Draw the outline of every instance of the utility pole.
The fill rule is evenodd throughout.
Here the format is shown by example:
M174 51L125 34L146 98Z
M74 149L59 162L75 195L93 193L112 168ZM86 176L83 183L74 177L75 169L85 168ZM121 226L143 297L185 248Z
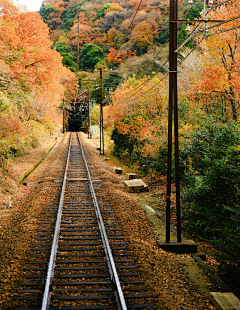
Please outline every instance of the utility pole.
M65 132L65 101L63 97L63 131L62 129L64 135Z
M197 253L197 245L192 241L187 241L182 242L181 231L180 195L179 165L179 147L178 124L178 97L177 74L177 57L179 49L192 37L190 36L177 48L177 39L178 23L185 22L189 22L189 20L178 20L178 0L170 0L169 25L169 100L168 123L168 157L167 180L167 189L166 212L166 243L159 241L159 244L162 249L179 253L184 252L193 253ZM176 204L177 226L177 242L171 242L170 237L170 227L171 205L171 194L172 168L171 170L172 162L172 140L173 132L172 128L173 120L173 113L174 115L174 134L175 156L175 173L176 195ZM205 35L207 35L207 28L206 23L211 22L222 23L222 20L205 20L206 10L206 0L204 0L204 16L203 20L192 20L190 22L205 23Z
M100 155L104 155L104 139L103 122L103 79L102 68L100 68Z
M88 93L87 98L88 104L87 102L88 106L88 137L90 140L91 136L91 123L90 108L90 94L89 87L87 91Z
M177 225L177 242L181 243L182 240L181 235L181 225L180 202L180 195L179 172L179 148L178 125L178 98L177 75L177 36L178 26L177 22L178 16L178 0L170 0L169 25L169 100L168 123L168 156L167 179L167 193L166 216L166 243L170 243L170 228L171 206L171 199L172 163L172 142L173 130L172 132L173 115L174 113L174 133L175 155L175 173L176 195L176 203Z
M79 63L79 50L81 49L79 47L80 43L79 45L80 39L80 32L79 17L79 13L78 15L78 43L77 54L77 58L78 72L79 70L79 66L80 68Z

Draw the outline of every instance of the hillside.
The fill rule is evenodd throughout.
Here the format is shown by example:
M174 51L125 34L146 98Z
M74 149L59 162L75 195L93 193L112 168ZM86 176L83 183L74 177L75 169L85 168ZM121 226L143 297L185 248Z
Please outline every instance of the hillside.
M125 72L128 76L136 73L139 77L157 70L160 67L159 62L163 56L162 54L155 58L154 62L151 63L152 54L168 41L168 1L153 0L140 2L135 0L116 2L104 2L97 0L89 1L85 0L81 1L74 0L68 1L53 1L45 0L43 5L40 10L40 14L51 30L51 38L57 50L64 56L63 63L73 71L77 71L79 61L79 68L86 71L94 69L96 65L100 63L110 69L116 68L120 63L125 62L130 58L135 56L139 56L138 65L134 71ZM202 8L201 4L196 10L196 6L188 12L192 18L200 16L199 12ZM180 6L179 14L180 18L189 8L185 0ZM180 40L186 33L184 26L179 35ZM90 44L87 51L85 47ZM144 70L140 69L144 65ZM84 56L88 54L87 58Z

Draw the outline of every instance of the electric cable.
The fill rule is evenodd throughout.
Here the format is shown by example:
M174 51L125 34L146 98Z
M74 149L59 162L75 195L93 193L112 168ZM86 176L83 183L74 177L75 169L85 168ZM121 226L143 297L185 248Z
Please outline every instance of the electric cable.
M162 68L165 69L164 66L167 64L168 60L168 58L164 63L155 73L156 74L154 74L149 78L148 79L148 80L144 82L135 89L134 88L134 92L137 88L138 89L135 93L131 95L129 99L136 95L136 93L137 93L151 80L159 73Z
M230 31L235 29L240 28L240 24L239 26L234 27L224 30L220 31L216 33L210 34L207 35L210 36L211 36L219 34Z
M143 96L147 93L151 91L154 88L160 84L164 79L168 77L169 73L165 75L160 81L147 91L136 98L134 98L135 100L138 99ZM182 65L183 61L198 47L205 38L205 35L202 40L198 43L198 45L193 48L181 62L180 65ZM126 99L124 100L128 100L134 96L130 96L130 97ZM133 94L134 95L137 93Z
M208 27L208 30L218 27L220 27L222 25L235 20L240 18L240 15L237 16L232 18L226 21L224 21L216 25L214 25L210 27ZM197 34L205 31L206 30L202 30L195 32L195 34ZM211 33L210 35L212 35Z
M134 96L160 71L167 62L169 60L167 60L155 74L146 81L140 85L134 90L138 90L128 98L125 100L128 100ZM181 66L184 61L202 42L207 37L215 34L211 34L209 35L205 35L202 39L184 58L180 63ZM189 38L189 37L201 32L203 32L206 30L198 31L194 31L198 28L202 26L202 24L198 23L195 27L191 33L192 34L187 35L183 41L184 41ZM226 0L213 6L207 11L205 16L211 11L215 8L232 0ZM168 74L155 85L149 90L144 93L136 98L134 99L137 99L141 97L150 91L158 85L159 85L161 81L165 79L169 74ZM237 26L221 32L218 33L220 33L232 30L238 28L240 28L240 26ZM240 17L240 16L239 16L225 22L221 23L221 25L228 22L236 19ZM210 29L217 26L221 26L219 25L212 26ZM136 15L135 13L134 17L134 19ZM198 3L198 4L202 2L202 1ZM186 43L185 41L184 45ZM155 58L157 56L156 54ZM130 84L131 85L133 82Z

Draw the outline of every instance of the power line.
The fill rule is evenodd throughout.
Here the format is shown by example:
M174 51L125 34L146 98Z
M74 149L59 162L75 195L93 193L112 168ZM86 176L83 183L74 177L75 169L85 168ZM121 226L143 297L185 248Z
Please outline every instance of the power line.
M211 26L212 27L208 27L208 30L218 27L220 27L222 25L235 20L240 18L240 15L237 16L232 18L219 24ZM195 34L201 33L205 31L206 30L202 30L195 32Z
M157 57L163 49L165 46L162 46L160 50L160 51L157 52L157 53L152 60L152 64L153 62ZM164 69L166 68L162 67L166 64L163 64L157 71L154 75L149 78L150 81L151 79L152 78L163 68ZM143 85L143 83L144 85L146 81L144 82L135 88L135 89L130 91L125 94L125 95L132 92L133 91L137 89ZM129 84L128 87L132 85L135 81L135 80Z
M128 98L125 100L128 100L136 95L151 79L155 77L157 73L161 70L168 61L168 59L158 70L155 74L136 88L133 90L137 91ZM202 26L202 24L198 23L195 27L191 33L185 37L182 44L184 45L192 36L205 31L206 30L196 31L196 29ZM215 34L211 34L203 37L201 41L188 53L180 63L181 66L183 62L199 45L200 45L205 38L209 36ZM215 8L232 0L226 0L213 6L207 11L205 16L211 11ZM168 73L164 78L160 80L157 84L140 96L134 99L137 99L141 97L150 91L158 85L159 85L161 81L165 79L168 75ZM213 26L207 29L213 29L211 28L216 27L231 21L235 20L240 17L240 16L238 16L220 24L220 25ZM238 28L240 28L240 26L237 26L224 31L218 32L220 33L232 30ZM153 60L156 58L162 49L155 56ZM133 81L130 85L134 83L136 81ZM136 13L135 14L133 20L135 19ZM202 2L201 0L197 5ZM177 50L181 49L180 48L179 46ZM140 3L139 5L138 9L140 7ZM131 90L129 93L132 92Z
M133 98L136 100L143 96L147 93L149 92L157 86L165 79L169 76L169 73L167 74L158 82L157 83L156 85L155 85L147 91L136 98ZM128 98L129 99L132 97Z
M133 98L136 100L143 96L161 83L164 79L168 77L169 74L166 74L160 81L147 91L136 98ZM180 63L181 66L182 64L185 60L202 42L206 37L204 36L200 42L188 53ZM136 93L124 100L129 100L131 98L139 91L141 90L139 89ZM145 86L155 75L150 79L146 81L148 82L146 82L141 85Z
M167 70L164 67L167 62L168 62L168 58L160 67L152 76L148 78L149 79L138 86L134 89L126 93L125 95L129 93L133 93L131 92L138 90L136 89L140 88L136 93L131 96L131 97L137 93L141 88L142 90L142 87L146 85L149 81L159 73L161 69L163 69ZM129 86L135 82L134 80Z
M230 31L235 29L240 28L240 24L239 26L234 27L224 30L220 31L216 33L210 34L207 36L211 36L219 34Z
M146 81L136 88L135 91L138 87L139 88L135 93L131 95L129 99L136 95L136 93L138 93L145 85L159 73L162 68L165 69L164 66L167 64L168 60L168 58L164 63L157 71L157 72Z

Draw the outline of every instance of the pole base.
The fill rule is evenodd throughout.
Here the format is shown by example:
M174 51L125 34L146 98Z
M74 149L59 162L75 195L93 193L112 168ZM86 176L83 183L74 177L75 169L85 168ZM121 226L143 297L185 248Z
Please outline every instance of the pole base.
M179 253L177 254L186 253L197 253L197 245L194 241L190 240L185 240L181 242L173 241L171 241L168 243L162 241L158 241L158 244L161 249L168 252Z

